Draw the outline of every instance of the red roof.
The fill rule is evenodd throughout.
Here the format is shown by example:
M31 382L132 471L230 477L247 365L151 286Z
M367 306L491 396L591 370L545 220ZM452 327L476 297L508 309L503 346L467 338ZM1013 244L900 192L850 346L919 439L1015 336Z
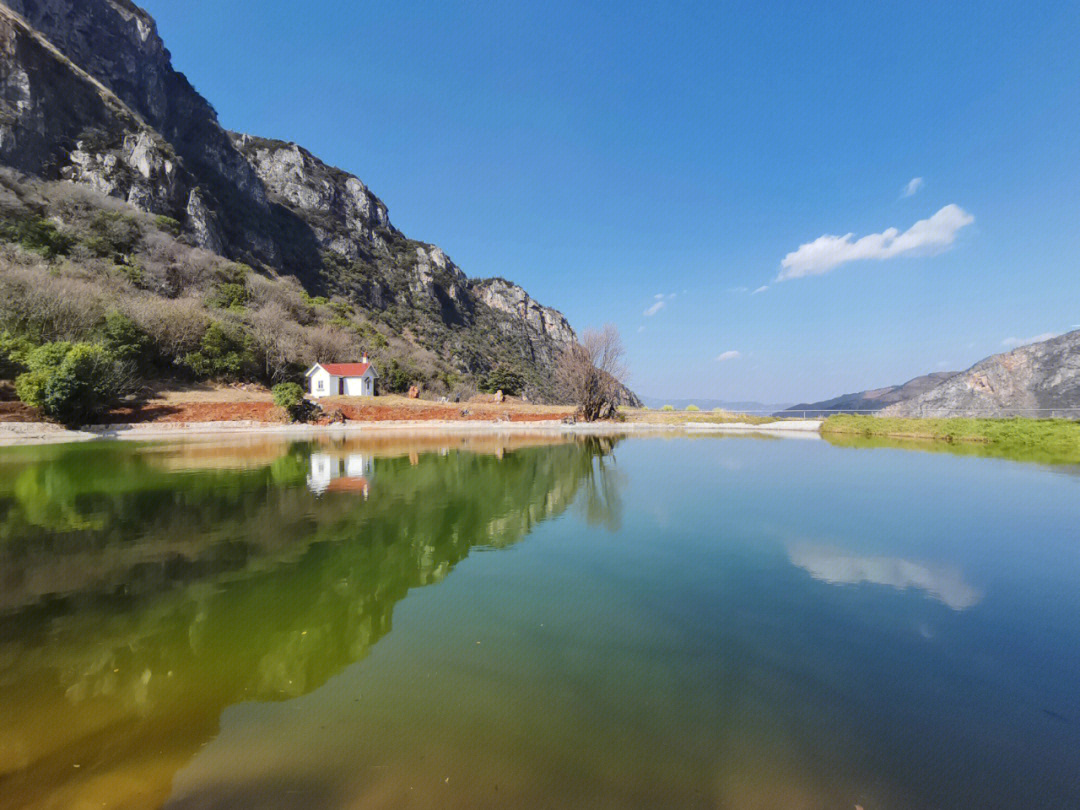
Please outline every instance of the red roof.
M363 376L371 366L370 363L321 363L320 366L334 376L350 377Z

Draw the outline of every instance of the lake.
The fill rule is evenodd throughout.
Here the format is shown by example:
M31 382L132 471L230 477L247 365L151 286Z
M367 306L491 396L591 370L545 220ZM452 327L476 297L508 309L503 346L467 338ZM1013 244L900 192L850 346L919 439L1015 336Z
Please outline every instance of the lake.
M759 437L579 438L509 435L293 443L267 439L150 444L98 443L0 450L0 808L848 808L1080 808L1080 469L987 458Z

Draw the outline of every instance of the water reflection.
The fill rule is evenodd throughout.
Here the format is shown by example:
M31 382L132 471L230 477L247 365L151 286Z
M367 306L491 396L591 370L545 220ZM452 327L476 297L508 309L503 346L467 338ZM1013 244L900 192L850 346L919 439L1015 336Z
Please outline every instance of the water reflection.
M253 446L242 451L201 445L139 449L121 445L55 447L4 455L0 477L0 807L160 806L168 795L174 772L215 735L222 709L238 701L287 699L305 694L365 654L390 629L394 606L413 588L441 581L476 546L507 547L581 498L590 517L606 525L618 525L618 482L611 470L612 440L592 439L537 449L520 446L521 440L476 441L432 442ZM367 497L373 480L378 482L378 497Z
M957 611L972 607L980 601L982 595L964 580L961 573L951 568L893 557L854 554L832 546L800 542L788 544L787 552L792 564L807 571L814 579L834 585L869 583L888 586L900 590L917 589Z

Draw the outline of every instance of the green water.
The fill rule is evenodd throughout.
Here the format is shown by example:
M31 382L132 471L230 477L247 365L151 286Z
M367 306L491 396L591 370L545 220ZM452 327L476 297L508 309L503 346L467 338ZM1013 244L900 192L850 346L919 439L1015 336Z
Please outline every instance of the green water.
M390 808L394 807L1055 808L1080 806L1080 479L1074 469L883 448L853 449L817 441L734 439L415 439L362 442L56 446L0 450L0 808Z

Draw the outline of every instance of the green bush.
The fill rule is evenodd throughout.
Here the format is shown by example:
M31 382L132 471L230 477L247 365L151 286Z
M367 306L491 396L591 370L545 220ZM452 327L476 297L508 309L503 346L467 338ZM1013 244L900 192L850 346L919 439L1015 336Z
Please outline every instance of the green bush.
M314 410L314 405L304 398L304 390L299 384L292 382L277 384L272 390L274 404L286 411L291 421L307 421Z
M662 408L661 410L664 411L673 411L675 410L674 406L669 404L665 404Z
M144 369L150 365L154 354L154 343L151 337L130 318L123 313L113 310L107 314L100 328L102 343L117 360L130 363L137 368Z
M505 394L511 396L518 396L524 388L525 382L523 376L517 371L506 366L499 366L491 371L481 382L478 386L478 390L488 393L494 393L500 390Z
M694 404L690 404L686 406L686 411L695 411L695 412L700 410L700 408Z
M32 342L22 336L13 334L4 330L0 335L0 379L13 379L19 374L26 371L26 359L30 351L34 348Z
M208 379L237 379L251 374L255 360L248 337L228 330L218 321L210 324L200 341L200 350L185 355L182 362L198 377Z
M90 224L90 234L82 242L94 254L103 258L110 258L130 253L141 237L141 230L137 221L130 215L113 211L102 211L97 214Z
M75 242L74 238L58 230L52 222L44 217L33 215L26 215L9 218L0 222L0 239L17 243L26 249L36 252L48 259L67 254Z
M250 294L246 284L242 282L222 282L217 285L209 297L207 302L209 306L223 309L242 310L248 303L250 299Z
M70 426L82 425L106 411L117 402L123 390L123 370L120 363L102 346L86 343L55 342L43 345L29 353L26 364L28 371L16 379L16 391L22 401L40 409L47 416Z
M169 233L174 236L179 236L182 230L182 223L174 218L164 215L159 215L155 217L154 222L158 229Z

